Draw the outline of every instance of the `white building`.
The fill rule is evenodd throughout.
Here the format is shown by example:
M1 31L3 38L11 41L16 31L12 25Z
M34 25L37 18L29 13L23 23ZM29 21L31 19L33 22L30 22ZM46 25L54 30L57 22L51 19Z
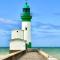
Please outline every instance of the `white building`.
M22 21L22 29L20 30L16 29L18 30L13 30L11 34L10 49L11 51L20 50L25 50L27 48L31 48L31 19L32 17L30 13L30 8L27 2L26 2L23 9L23 13L21 17Z

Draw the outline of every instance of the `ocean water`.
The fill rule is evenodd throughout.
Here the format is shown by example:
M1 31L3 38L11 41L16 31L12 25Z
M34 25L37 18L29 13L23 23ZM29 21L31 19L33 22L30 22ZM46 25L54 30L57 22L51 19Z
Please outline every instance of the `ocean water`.
M50 47L46 47L44 48L38 48L41 50L45 52L51 56L52 56L58 59L59 60L60 60L60 47L53 47L55 48Z
M60 60L60 48L58 47L56 48L55 46L54 48L50 47L34 47L32 48L37 48L45 52L51 56L52 56L58 59L59 60ZM5 55L9 54L9 48L7 47L1 47L0 50L0 55Z
M9 54L9 48L7 47L0 47L0 55L5 55Z

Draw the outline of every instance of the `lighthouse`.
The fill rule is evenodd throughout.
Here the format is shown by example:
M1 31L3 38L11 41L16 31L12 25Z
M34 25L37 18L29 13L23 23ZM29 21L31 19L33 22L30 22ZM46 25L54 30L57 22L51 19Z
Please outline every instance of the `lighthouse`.
M11 35L10 48L11 53L12 52L21 50L21 51L25 50L29 48L31 48L32 44L31 46L31 21L32 17L30 12L30 8L27 2L25 2L25 4L23 8L23 12L21 16L22 24L22 29L18 29L14 30L11 31Z
M24 40L26 40L26 46L27 48L31 48L31 21L32 17L30 12L30 8L27 2L27 0L23 8L23 12L21 17L22 21L22 30L24 30Z

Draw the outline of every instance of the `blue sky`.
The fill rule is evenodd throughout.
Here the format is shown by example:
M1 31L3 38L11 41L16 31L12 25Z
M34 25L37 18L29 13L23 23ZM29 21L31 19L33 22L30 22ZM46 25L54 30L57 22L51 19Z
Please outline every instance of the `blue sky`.
M32 22L31 20L32 26L32 46L35 47L60 47L60 0L29 0L28 2L31 8L32 18ZM21 17L20 17L22 13L22 9L24 5L25 1L23 0L0 0L0 47L8 47L9 45L9 43L11 39L11 31L14 29L21 29Z

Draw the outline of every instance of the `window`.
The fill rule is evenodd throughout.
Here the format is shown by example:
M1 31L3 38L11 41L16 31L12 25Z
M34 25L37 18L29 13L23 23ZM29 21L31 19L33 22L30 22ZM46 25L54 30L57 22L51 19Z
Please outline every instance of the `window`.
M23 11L26 12L30 12L30 8L23 8Z
M18 32L18 31L17 30L17 32Z
M27 30L27 27L24 29Z

